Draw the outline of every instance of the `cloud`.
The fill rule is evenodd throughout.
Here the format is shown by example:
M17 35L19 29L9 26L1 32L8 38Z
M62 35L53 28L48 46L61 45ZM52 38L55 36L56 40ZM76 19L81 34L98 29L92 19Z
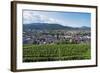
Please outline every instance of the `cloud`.
M37 13L39 12L29 11L23 11L23 22L24 24L35 23L57 23L57 20L47 16L43 14Z
M40 20L40 16L36 15L36 14L30 11L24 11L23 14L23 23L26 24L35 22L39 22Z

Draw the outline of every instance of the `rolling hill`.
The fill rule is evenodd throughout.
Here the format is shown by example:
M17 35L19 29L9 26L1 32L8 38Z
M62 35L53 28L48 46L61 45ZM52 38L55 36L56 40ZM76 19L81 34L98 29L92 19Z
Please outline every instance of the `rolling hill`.
M88 27L84 26L79 28L80 27L75 28L77 27L73 28L75 27L64 26L59 24L55 24L51 23L53 24L49 23L32 23L30 24L23 24L23 30L28 30L29 29L34 30L32 29L37 30L45 30L43 29L48 30L90 30L90 27Z

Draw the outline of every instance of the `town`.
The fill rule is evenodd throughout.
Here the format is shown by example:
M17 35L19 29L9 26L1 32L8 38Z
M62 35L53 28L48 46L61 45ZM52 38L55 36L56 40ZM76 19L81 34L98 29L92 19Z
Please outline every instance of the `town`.
M88 30L26 30L28 31L23 31L23 44L39 44L37 45L46 44L75 44L86 43L90 43L91 41L91 32Z

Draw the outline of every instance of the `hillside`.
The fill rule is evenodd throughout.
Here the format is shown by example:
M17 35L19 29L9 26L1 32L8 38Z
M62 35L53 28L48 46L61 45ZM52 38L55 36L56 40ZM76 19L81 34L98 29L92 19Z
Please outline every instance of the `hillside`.
M64 26L59 24L55 24L51 23L53 24L49 23L32 23L30 24L23 24L23 30L28 30L29 29L34 30L32 29L37 30L45 30L43 29L48 30L90 30L90 28L85 26L78 28L71 27L67 26Z

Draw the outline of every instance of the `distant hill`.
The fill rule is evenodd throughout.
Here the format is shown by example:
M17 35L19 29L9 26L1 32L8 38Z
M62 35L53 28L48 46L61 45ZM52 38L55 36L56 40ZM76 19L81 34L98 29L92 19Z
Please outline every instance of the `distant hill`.
M43 29L48 30L90 30L90 28L85 26L83 27L77 28L66 26L64 26L59 24L55 24L51 23L53 24L49 23L33 23L29 24L25 24L23 25L23 29L26 30L30 29L33 30L31 29L40 30L45 30Z
M89 27L83 26L79 28L86 30L91 28Z

